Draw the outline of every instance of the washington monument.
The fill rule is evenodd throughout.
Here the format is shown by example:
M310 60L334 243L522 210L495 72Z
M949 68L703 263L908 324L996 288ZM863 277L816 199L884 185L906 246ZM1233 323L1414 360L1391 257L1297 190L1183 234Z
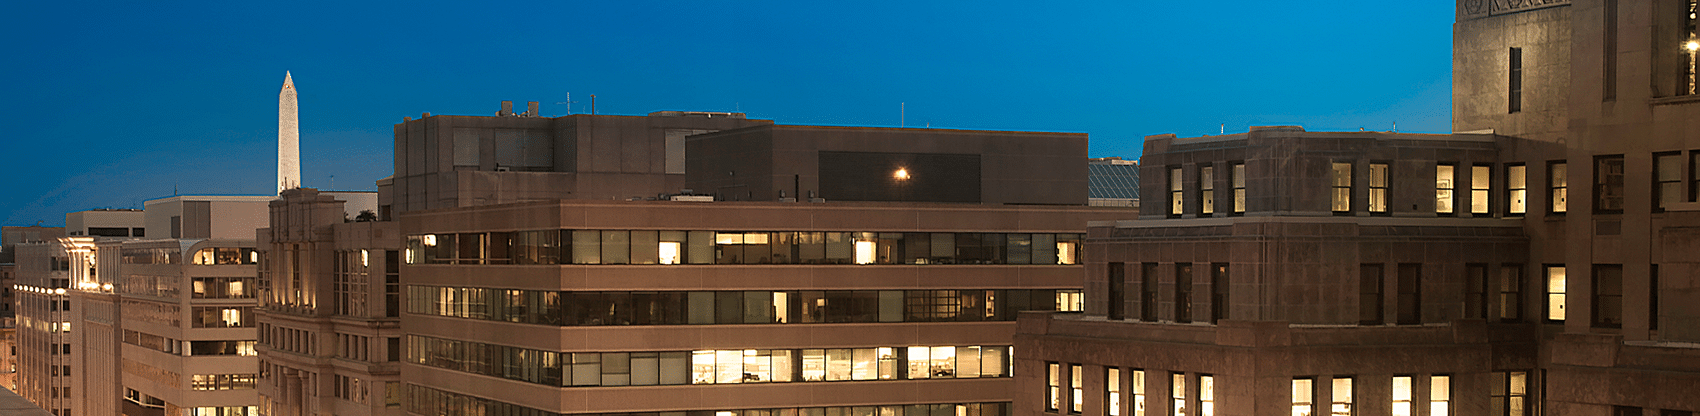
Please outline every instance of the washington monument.
M280 194L284 190L300 187L299 146L298 142L299 132L297 106L297 94L290 73L286 70L286 76L279 95L278 136L278 157L277 190Z

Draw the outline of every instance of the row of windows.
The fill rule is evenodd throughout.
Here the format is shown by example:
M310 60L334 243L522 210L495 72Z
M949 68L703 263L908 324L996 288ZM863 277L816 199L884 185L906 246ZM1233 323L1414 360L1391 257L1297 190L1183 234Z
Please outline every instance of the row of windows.
M255 389L257 374L196 374L191 376L191 390L211 391L218 390L232 390Z
M120 256L123 264L181 264L181 258L182 254L179 248L124 248L120 250Z
M590 292L420 286L409 286L408 313L533 324L567 326L742 324L917 322L1012 321L1023 310L1078 312L1082 309L1080 289L942 290L748 291Z
M1009 403L1005 402L987 403L959 403L876 406L784 408L718 410L603 414L589 414L575 413L570 416L1008 416L1011 412ZM471 396L448 392L413 384L407 384L407 411L411 413L450 416L492 415L515 416L569 416L564 414Z
M253 314L254 306L213 306L211 307L192 307L191 322L193 328L249 328L254 327L255 320Z
M1173 263L1173 321L1179 323L1191 323L1194 315L1194 263ZM1208 268L1210 286L1208 323L1216 324L1219 320L1228 318L1230 309L1229 263L1211 263ZM1142 263L1139 284L1140 304L1141 308L1139 320L1153 322L1158 321L1158 275L1160 268L1159 263ZM1108 263L1108 319L1127 319L1124 309L1126 277L1126 263Z
M606 386L758 383L1006 377L1010 375L1009 346L925 346L828 349L710 350L656 352L557 352L421 336L408 336L408 361L412 363L551 386Z
M635 264L639 265L726 264L1078 264L1081 234L1024 233L886 233L864 232L747 232L608 230L547 230L534 231L414 235L408 237L407 264L518 264L522 265L585 264Z
M1293 416L1306 416L1316 414L1321 410L1319 406L1327 405L1327 413L1333 416L1351 416L1356 414L1356 378L1349 376L1336 376L1328 378L1308 377L1294 378L1291 383L1292 398L1291 405ZM1394 375L1391 380L1391 391L1388 398L1392 415L1418 415L1417 407L1425 402L1417 400L1420 385L1425 377L1409 375ZM1427 377L1426 416L1447 416L1451 414L1452 392L1450 375L1433 375ZM1502 409L1496 408L1495 416L1508 416ZM1520 407L1517 412L1509 415L1525 415Z
M261 323L258 330L258 343L277 349L302 354L313 354L315 342L317 335L315 332Z
M196 251L192 257L192 264L197 265L250 265L258 263L258 253L254 248L240 247L217 247L215 248L204 248Z
M1189 410L1189 404L1197 407L1196 416L1213 416L1215 408L1215 376L1208 374L1190 374L1183 372L1166 372L1112 367L1104 367L1103 392L1098 397L1103 410L1108 416L1146 416L1148 411L1147 400L1147 377L1168 377L1169 385L1168 400L1161 400L1163 392L1159 390L1151 403L1156 408L1148 410L1153 414L1161 414L1165 405L1173 416L1187 416L1194 413ZM1087 399L1084 384L1085 373L1083 365L1048 362L1046 366L1047 389L1045 393L1046 412L1056 413L1081 414Z
M192 298L203 299L251 299L256 297L253 290L255 277L196 277L191 280L192 290Z
M1507 216L1521 216L1528 212L1527 166L1521 163L1505 163L1499 171L1505 177L1503 187L1496 191L1493 164L1461 165L1441 162L1435 166L1434 211L1442 216L1459 213L1457 202L1460 193L1469 192L1468 214L1491 215L1497 210ZM1623 213L1625 190L1625 160L1623 155L1604 155L1594 157L1593 211L1598 214L1619 214ZM1652 212L1662 212L1673 204L1683 202L1683 167L1682 152L1662 152L1653 154ZM1348 214L1359 210L1352 202L1356 194L1353 176L1356 171L1353 162L1332 162L1329 170L1331 209L1337 214ZM1367 169L1367 206L1363 209L1372 214L1389 214L1390 163L1370 162ZM1568 212L1568 163L1564 161L1547 162L1547 213L1562 214ZM1206 216L1215 214L1214 167L1202 164L1199 168L1199 215ZM1169 171L1170 215L1178 217L1185 212L1182 202L1185 188L1180 167L1171 167ZM1244 213L1244 162L1231 162L1234 207L1230 215ZM1700 196L1700 151L1690 151L1687 161L1689 196L1685 201L1696 201ZM1467 189L1459 186L1467 182Z

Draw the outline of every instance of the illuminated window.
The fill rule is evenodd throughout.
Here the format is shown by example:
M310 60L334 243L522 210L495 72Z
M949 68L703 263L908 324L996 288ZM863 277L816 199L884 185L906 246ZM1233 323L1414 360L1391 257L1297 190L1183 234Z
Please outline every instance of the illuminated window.
M1507 166L1506 171L1507 179L1507 214L1519 216L1527 213L1527 196L1526 165L1515 165Z
M1332 211L1336 213L1347 213L1351 212L1352 182L1352 163L1334 162L1331 169L1331 189Z
M1564 321L1566 317L1565 309L1566 281L1566 272L1564 266L1546 266L1546 280L1545 278L1547 321Z
M1368 206L1370 212L1384 214L1389 212L1388 198L1389 180L1389 165L1385 163L1371 163L1369 166L1368 187L1369 185Z
M1292 380L1292 416L1310 416L1313 414L1314 386L1314 380L1307 378L1297 378Z
M1450 376L1444 375L1436 375L1431 377L1429 402L1430 408L1428 416L1449 416L1451 395L1450 392Z
M1593 268L1592 280L1593 298L1591 304L1592 326L1603 328L1621 328L1623 323L1623 290L1622 265L1595 264Z
M1331 416L1352 416L1355 410L1353 403L1353 383L1354 379L1350 377L1336 377L1331 380L1332 384L1331 393Z
M1529 416L1528 372L1514 371L1512 372L1493 372L1490 390L1490 407L1492 416Z
M1145 403L1145 371L1141 370L1134 370L1131 375L1132 382L1133 406L1133 416L1145 416L1146 412Z
M1060 407L1061 403L1061 385L1060 363L1047 363L1047 374L1046 411L1056 412Z
M1391 414L1394 416L1415 416L1413 404L1413 377L1409 376L1395 376L1392 380L1392 410Z
M1455 166L1442 164L1436 166L1436 186L1435 209L1437 213L1445 215L1454 213L1454 196Z
M1471 167L1471 214L1484 215L1490 213L1490 208L1491 166L1476 165Z
M1663 212L1673 204L1684 201L1681 192L1682 177L1681 154L1673 152L1664 154L1656 154L1654 160L1654 203L1653 212Z
M1566 213L1568 205L1567 200L1568 176L1567 163L1560 161L1549 162L1548 169L1549 192L1550 198L1548 203L1549 213L1558 214Z
M1214 213L1214 168L1209 166L1200 167L1200 173L1199 182L1201 215L1209 215Z
M1078 414L1082 411L1083 405L1083 397L1082 366L1078 364L1071 364L1069 369L1070 379L1070 413Z
M1596 214L1622 214L1625 192L1624 167L1624 158L1621 154L1612 156L1597 156L1594 174L1595 181L1594 210Z
M1521 320L1521 311L1523 303L1524 274L1522 264L1503 264L1500 269L1499 290L1499 319L1504 322L1515 322Z
M1682 19L1682 27L1678 35L1679 49L1681 53L1681 59L1677 72L1678 78L1676 95L1696 95L1699 83L1696 78L1696 70L1700 65L1700 8L1695 0L1685 0Z
M1169 216L1179 216L1183 214L1183 194L1182 169L1179 167L1171 167L1169 170L1169 181L1170 205Z
M1172 416L1186 416L1186 378L1185 373L1176 372L1171 375L1172 382L1171 386L1173 407L1172 406Z
M1214 377L1210 375L1200 375L1198 381L1198 388L1197 395L1199 402L1199 411L1198 416L1214 416Z
M1246 210L1246 164L1241 162L1231 164L1230 179L1233 195L1233 213L1238 214L1243 214Z
M1106 400L1107 414L1110 416L1122 416L1122 395L1120 369L1111 367L1106 370Z

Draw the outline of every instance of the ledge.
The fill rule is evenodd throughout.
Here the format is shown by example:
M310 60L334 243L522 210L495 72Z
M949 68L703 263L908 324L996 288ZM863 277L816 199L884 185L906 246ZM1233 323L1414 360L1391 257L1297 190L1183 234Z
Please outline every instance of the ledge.
M1665 105L1676 105L1700 102L1700 94L1693 95L1685 95L1653 98L1649 99L1649 104L1656 106Z

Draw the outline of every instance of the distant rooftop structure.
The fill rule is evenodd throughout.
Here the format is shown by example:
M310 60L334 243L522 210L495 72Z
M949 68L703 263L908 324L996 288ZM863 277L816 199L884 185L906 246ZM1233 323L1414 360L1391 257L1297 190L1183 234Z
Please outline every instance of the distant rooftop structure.
M1135 160L1126 160L1120 157L1089 158L1088 171L1088 189L1090 204L1096 206L1136 206L1139 198L1139 162Z

